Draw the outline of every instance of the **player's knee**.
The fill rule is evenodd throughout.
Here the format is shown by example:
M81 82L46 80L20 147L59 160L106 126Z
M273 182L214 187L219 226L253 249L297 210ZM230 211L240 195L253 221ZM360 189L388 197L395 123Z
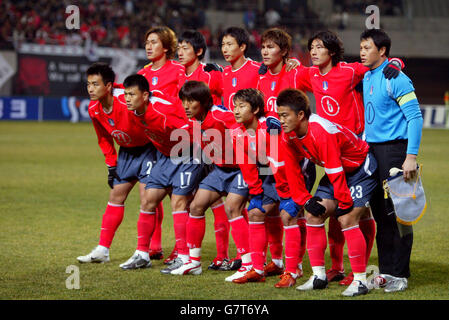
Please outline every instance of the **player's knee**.
M190 215L195 216L202 216L206 210L205 205L198 201L195 200L194 199L190 205Z
M112 189L109 195L108 203L109 202L115 204L122 205L124 204L127 198L128 193L122 192L115 188L113 189Z
M254 222L263 222L265 219L265 214L263 213L258 209L254 209L248 212L248 217L249 221Z
M153 199L146 197L142 197L141 202L141 210L148 212L154 212L156 209L158 205L158 202Z

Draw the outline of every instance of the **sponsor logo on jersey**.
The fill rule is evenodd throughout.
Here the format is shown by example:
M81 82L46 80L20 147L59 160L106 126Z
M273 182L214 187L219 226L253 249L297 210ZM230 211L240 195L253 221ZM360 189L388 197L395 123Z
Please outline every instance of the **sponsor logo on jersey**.
M232 79L232 86L235 87L237 86L237 78L235 77L233 78Z
M154 86L158 84L158 76L157 78L156 76L152 78L151 84Z
M327 81L323 81L323 89L324 91L328 90L328 82Z
M126 133L120 130L115 130L111 132L111 136L121 145L127 145L131 143L131 137Z

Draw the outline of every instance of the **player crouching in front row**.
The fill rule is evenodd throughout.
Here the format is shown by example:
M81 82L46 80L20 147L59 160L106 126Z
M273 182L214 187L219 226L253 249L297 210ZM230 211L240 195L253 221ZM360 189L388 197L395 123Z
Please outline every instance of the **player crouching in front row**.
M341 226L348 246L348 254L354 277L353 283L341 294L345 296L356 296L368 293L366 277L366 243L358 224L361 215L376 185L374 174L377 168L377 164L374 157L369 152L369 145L346 128L311 113L309 101L304 93L295 89L287 89L280 93L277 100L279 117L283 129L281 145L280 149L285 153L285 163L288 183L293 200L298 204L304 206L307 211L307 248L313 274L307 282L297 287L298 290L326 289L328 283L326 277L324 256L327 244L324 221L331 215L335 215ZM303 176L299 174L298 161L299 157L306 157L318 165L323 166L326 174L321 180L314 197L306 189Z

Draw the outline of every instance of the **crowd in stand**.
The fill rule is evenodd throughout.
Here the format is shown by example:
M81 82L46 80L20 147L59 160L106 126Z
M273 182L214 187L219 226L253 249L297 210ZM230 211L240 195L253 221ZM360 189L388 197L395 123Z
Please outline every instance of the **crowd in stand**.
M309 10L305 1L293 1L289 0L266 2L262 11L257 0L251 0L244 3L232 1L202 0L198 1L186 0L164 0L146 1L128 0L124 1L114 0L93 0L63 1L53 0L43 1L21 0L15 1L0 1L0 48L17 48L22 43L54 44L61 45L83 45L88 38L99 46L122 48L143 48L143 42L142 37L150 27L158 25L167 25L178 34L189 28L198 30L205 36L208 47L217 48L221 30L229 26L215 26L215 31L211 29L211 21L207 21L206 9L244 12L243 19L240 23L245 26L250 33L255 53L260 49L260 32L268 27L279 25L286 27L293 37L297 52L304 50L305 41L319 26L315 25L319 18ZM65 12L68 5L76 5L79 9L80 20L79 29L67 29L66 20L72 12Z

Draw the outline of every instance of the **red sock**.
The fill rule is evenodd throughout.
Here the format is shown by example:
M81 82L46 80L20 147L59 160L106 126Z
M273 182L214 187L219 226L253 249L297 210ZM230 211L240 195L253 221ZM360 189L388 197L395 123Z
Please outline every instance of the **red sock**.
M186 234L187 236L187 244L188 248L192 249L197 248L201 248L203 239L204 237L206 227L205 222L205 216L194 217L190 215L189 216L187 222Z
M248 215L248 211L247 208L244 208L242 211L242 215L247 222L249 221Z
M249 222L249 247L250 245L251 258L254 269L264 271L265 255L265 244L267 240L265 225L262 221L262 223Z
M230 228L228 219L226 213L224 209L224 203L217 206L212 208L211 208L213 212L214 216L214 227L216 243L217 254L217 258L221 259L228 258L229 236L229 228Z
M157 251L163 250L162 249L161 239L162 233L162 224L164 213L164 209L162 201L161 201L157 207L156 210L156 223L155 228L150 244L150 250Z
M268 216L265 221L268 245L269 245L272 260L273 259L282 259L283 255L283 233L284 233L282 220L280 216Z
M235 242L237 248L237 252L241 255L240 256L250 252L249 249L249 228L247 222L242 215L238 217L233 219L229 221L231 228L231 233Z
M305 254L306 250L306 240L307 236L306 219L304 218L298 218L297 223L299 227L300 235L300 242L298 263L302 263L303 262L303 258Z
M341 225L335 217L329 217L328 234L328 238L330 254L332 264L331 269L339 271L344 271L343 258L344 250L345 238L341 229Z
M295 274L299 261L299 255L301 239L301 235L298 224L291 226L284 226L285 234L285 271Z
M325 261L324 257L327 244L326 232L325 229L324 224L320 225L307 225L307 249L310 262L312 267L319 266L325 266Z
M366 242L364 237L358 225L357 226L348 228L343 230L344 236L346 240L348 249L348 255L350 262L351 268L354 273L362 273L366 271Z
M177 212L172 212L173 218L174 230L177 252L178 250L178 254L188 255L189 254L189 250L187 246L186 237L186 227L189 215L187 211L179 211Z
M368 263L375 239L376 233L376 224L374 219L372 218L367 218L369 219L360 220L359 222L359 226L364 236L366 243L366 264L369 264Z
M108 202L105 212L103 215L100 235L99 244L108 248L110 247L116 231L121 223L123 219L124 215L124 205L120 205L112 204Z
M137 222L137 232L138 236L137 245L137 250L147 252L149 251L150 241L155 228L156 216L155 212L148 212L140 211L139 218Z

